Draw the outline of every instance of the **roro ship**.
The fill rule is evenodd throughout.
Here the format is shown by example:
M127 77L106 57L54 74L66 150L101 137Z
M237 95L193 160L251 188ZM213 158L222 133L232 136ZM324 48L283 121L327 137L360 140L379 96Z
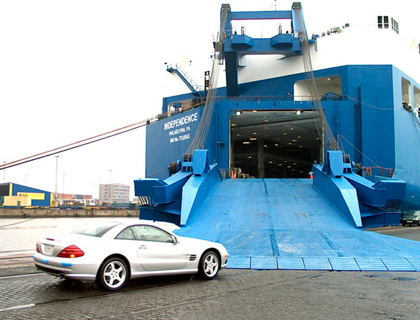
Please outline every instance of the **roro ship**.
M420 59L419 44L404 28L407 24L394 15L392 8L374 8L319 33L307 34L302 3L294 2L289 10L273 11L234 11L229 4L222 5L220 12L220 30L213 44L214 48L211 70L203 72L203 86L197 85L182 66L167 64L167 70L172 76L170 80L185 85L184 93L163 98L162 113L149 120L146 129L146 178L134 180L135 193L141 200L140 218L173 222L180 226L178 233L223 242L233 257L232 267L264 269L369 270L390 270L390 263L385 257L403 261L404 267L419 271L418 243L400 239L385 239L380 235L364 231L369 228L399 224L401 211L420 208L420 172L417 168L417 161L420 157ZM247 33L246 24L250 21L277 23L270 36L259 37Z

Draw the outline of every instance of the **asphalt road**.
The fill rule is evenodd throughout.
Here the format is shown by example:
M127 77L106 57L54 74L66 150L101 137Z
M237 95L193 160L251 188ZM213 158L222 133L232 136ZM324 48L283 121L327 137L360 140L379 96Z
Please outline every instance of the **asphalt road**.
M404 226L406 227L398 226L387 226L389 227L384 227L371 229L367 229L379 233L384 234L416 241L420 241L420 227L416 227Z

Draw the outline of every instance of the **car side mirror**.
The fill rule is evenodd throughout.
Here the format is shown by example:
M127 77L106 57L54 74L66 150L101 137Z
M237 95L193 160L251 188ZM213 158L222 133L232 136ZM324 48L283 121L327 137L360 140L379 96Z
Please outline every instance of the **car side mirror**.
M176 236L172 235L171 236L174 244L177 244L178 242L178 240Z

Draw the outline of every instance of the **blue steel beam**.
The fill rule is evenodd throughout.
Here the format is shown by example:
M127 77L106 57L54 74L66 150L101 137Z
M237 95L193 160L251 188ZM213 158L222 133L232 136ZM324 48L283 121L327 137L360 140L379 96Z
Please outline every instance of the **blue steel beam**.
M254 11L232 12L231 15L231 20L260 20L281 19L291 19L292 17L292 12L289 10L285 11Z
M253 38L243 35L232 35L232 37L224 42L224 53L234 52L240 55L272 54L283 55L287 57L294 56L301 54L301 47L300 40L294 37L290 34L280 34L272 38Z
M301 10L301 4L298 2L293 3L292 10L282 11L261 11L255 12L251 11L235 12L231 12L229 4L222 5L221 14L221 30L224 30L223 52L226 64L226 72L227 96L237 96L239 93L237 71L239 65L238 60L239 56L253 54L278 54L287 57L301 54L301 46L299 38L292 34L281 34L269 39L259 38L252 38L243 34L239 35L232 32L232 21L237 20L262 20L285 19L291 20L294 30L300 31L305 25L299 26L299 15L294 11ZM222 25L226 16L225 26Z

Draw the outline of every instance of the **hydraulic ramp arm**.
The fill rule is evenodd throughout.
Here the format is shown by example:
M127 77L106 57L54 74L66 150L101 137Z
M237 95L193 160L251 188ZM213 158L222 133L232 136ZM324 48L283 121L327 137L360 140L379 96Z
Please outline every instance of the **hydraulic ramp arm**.
M324 165L313 165L313 172L314 176L313 183L314 187L323 194L338 208L352 219L357 227L370 227L399 224L400 214L398 210L398 205L405 196L406 182L394 179L389 179L374 183L365 178L353 173L349 157L345 157L341 151L328 151L326 157L326 161Z
M197 208L207 195L209 191L215 184L221 180L217 164L209 165L208 150L196 149L193 154L185 154L181 170L164 180L152 178L140 179L134 181L135 189L135 196L144 197L148 199L147 204L141 207L140 212L141 219L155 220L171 222L180 225L185 225L189 217Z

